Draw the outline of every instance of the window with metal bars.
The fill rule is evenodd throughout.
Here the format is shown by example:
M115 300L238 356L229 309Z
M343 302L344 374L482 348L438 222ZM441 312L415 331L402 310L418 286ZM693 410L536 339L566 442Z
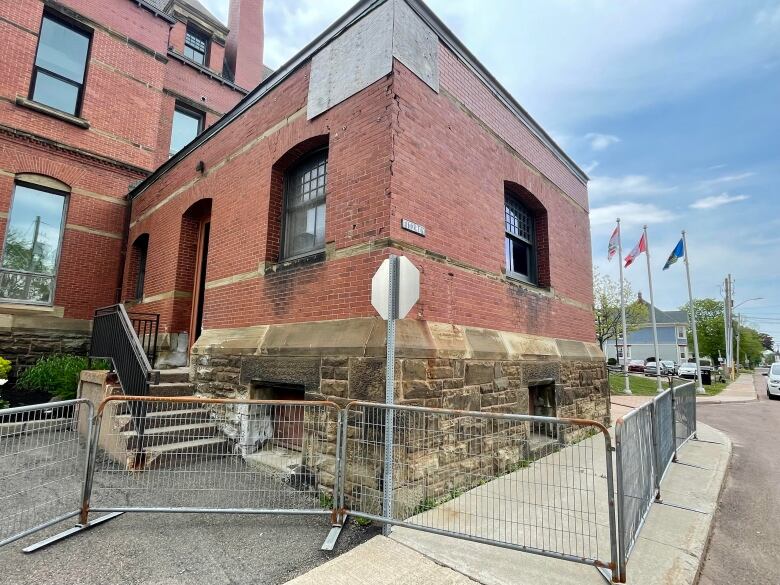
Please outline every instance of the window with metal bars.
M187 29L185 37L184 56L197 63L202 65L206 65L206 58L208 50L209 39L207 35L196 29L190 26Z
M535 219L532 213L509 193L505 193L505 256L507 273L513 276L534 284L537 277L535 231Z
M70 23L50 14L44 14L41 25L33 73L31 78L30 99L39 103L72 115L79 115L82 102L87 60L91 38L90 34Z
M323 250L325 241L325 201L327 178L327 148L314 153L293 167L285 174L284 187L284 226L282 246L282 258L287 259Z

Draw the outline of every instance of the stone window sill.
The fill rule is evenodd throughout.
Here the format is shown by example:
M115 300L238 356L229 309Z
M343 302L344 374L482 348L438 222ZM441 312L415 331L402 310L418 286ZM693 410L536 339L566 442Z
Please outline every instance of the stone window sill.
M42 315L58 317L63 317L64 313L64 307L60 306L43 305L27 304L15 302L0 302L0 313L6 313L31 316L38 315Z
M528 289L530 291L546 295L551 294L552 290L529 281L521 276L510 272L505 272L504 275L508 283L517 286Z
M88 129L90 126L90 122L80 117L74 116L42 104L32 101L20 96L17 96L15 101L18 106L22 107L56 118L84 129Z
M304 265L307 265L321 262L326 259L326 254L324 250L320 250L281 260L266 267L266 273L271 272L278 272L286 269L290 269Z

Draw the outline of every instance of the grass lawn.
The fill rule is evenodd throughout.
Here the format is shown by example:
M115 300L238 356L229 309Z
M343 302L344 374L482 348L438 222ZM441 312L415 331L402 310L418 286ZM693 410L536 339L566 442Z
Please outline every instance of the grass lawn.
M653 377L647 377L639 375L629 375L629 381L632 394L643 396L652 396L656 395L656 379ZM624 395L624 381L622 375L610 373L609 378L610 390L613 395ZM707 396L713 396L719 394L727 385L727 383L716 382L709 386L704 386ZM664 389L668 388L668 383L666 379L662 379L662 385Z

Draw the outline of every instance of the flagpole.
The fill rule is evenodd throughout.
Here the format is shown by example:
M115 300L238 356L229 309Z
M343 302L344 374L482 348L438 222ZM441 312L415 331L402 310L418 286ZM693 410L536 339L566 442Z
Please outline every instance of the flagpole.
M689 264L689 254L685 230L683 230L682 235L685 267L686 269L687 283L689 295L689 307L691 322L694 347L695 360L697 373L697 394L706 394L702 384L702 380L699 350L696 317L694 307L694 299L692 293L692 288Z
M618 256L620 269L619 273L620 283L620 293L621 313L623 337L623 372L625 387L624 392L628 395L632 394L629 381L628 372L627 334L626 314L624 292L624 287L622 241L622 234L620 228L620 218L617 218L618 230Z
M645 242L645 252L647 264L648 279L650 298L650 310L653 335L655 357L656 363L656 369L657 393L663 392L660 370L660 360L658 344L657 330L655 312L654 298L652 282L651 267L651 262L649 248L649 240L647 234L647 225L643 227Z

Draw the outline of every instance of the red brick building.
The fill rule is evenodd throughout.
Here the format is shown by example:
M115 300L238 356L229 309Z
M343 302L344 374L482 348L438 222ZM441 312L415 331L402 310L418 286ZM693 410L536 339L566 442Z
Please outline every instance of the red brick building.
M17 0L0 3L0 68L0 228L0 354L23 365L44 352L84 352L94 309L119 301L129 218L128 191L197 135L236 105L268 72L262 65L263 37L262 0L234 0L229 30L196 0Z
M270 76L230 112L133 189L123 298L138 309L161 314L167 363L191 363L191 376L201 392L218 395L381 399L383 395L385 328L370 304L370 279L382 260L391 253L405 254L421 271L421 300L398 326L398 396L404 402L447 407L608 417L608 394L603 357L594 343L587 177L422 3L412 0L364 0L278 71ZM410 231L408 221L424 228Z

